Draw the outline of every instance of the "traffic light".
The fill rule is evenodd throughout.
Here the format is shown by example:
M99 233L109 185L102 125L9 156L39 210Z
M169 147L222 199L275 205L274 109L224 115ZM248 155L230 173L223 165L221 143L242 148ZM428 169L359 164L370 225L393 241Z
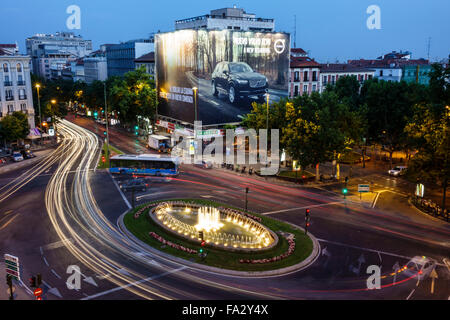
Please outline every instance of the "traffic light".
M107 136L107 131L104 131L104 136Z
M37 284L37 287L40 287L42 284L42 276L41 274L37 274L36 280Z
M139 134L139 126L135 126L135 135L138 136Z
M35 288L37 288L37 280L35 276L32 276L29 280L30 287Z
M203 240L201 243L201 247L205 247L206 246L206 242Z
M200 248L199 252L201 255L204 251L203 248Z
M342 191L343 194L346 195L348 194L348 189L346 188L345 187Z
M102 156L102 163L106 163L106 159L105 156Z
M94 113L94 116L97 120L98 116L98 112L96 110Z

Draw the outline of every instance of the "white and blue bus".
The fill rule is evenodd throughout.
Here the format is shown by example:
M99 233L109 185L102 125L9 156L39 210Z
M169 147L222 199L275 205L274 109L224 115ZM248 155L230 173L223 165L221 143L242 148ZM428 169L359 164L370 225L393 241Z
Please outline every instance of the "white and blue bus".
M111 157L111 161L110 173L115 174L130 174L137 175L160 176L177 176L179 173L179 162L178 158L156 155L145 154L143 155L119 155Z

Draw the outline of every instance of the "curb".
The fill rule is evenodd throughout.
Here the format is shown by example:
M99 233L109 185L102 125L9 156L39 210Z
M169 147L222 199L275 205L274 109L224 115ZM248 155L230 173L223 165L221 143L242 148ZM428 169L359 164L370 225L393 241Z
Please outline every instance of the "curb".
M174 262L194 269L216 274L223 276L238 277L250 277L254 278L269 277L278 277L301 271L311 266L318 258L321 251L320 243L318 241L312 234L308 233L309 236L313 243L313 250L309 257L298 264L281 269L260 272L236 271L207 266L187 261L187 260L170 255L160 251L148 245L129 232L125 226L123 220L124 216L132 210L128 210L118 218L118 226L123 233L125 235L131 240L147 250L153 254ZM295 228L304 232L304 229L301 228L288 222L283 222L288 224Z
M425 216L431 220L432 220L436 222L439 222L450 223L444 220L445 219L440 219L433 216L425 212L424 212L418 208L412 203L411 199L408 199L408 204L414 209L420 213L420 214Z

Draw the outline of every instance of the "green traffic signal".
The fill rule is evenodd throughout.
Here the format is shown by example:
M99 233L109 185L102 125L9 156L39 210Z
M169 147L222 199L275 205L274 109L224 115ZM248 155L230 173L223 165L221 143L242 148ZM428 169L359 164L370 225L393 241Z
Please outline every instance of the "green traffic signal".
M201 248L199 251L200 254L202 254L204 250Z
M346 188L345 188L342 190L343 194L347 194L348 193L348 189Z

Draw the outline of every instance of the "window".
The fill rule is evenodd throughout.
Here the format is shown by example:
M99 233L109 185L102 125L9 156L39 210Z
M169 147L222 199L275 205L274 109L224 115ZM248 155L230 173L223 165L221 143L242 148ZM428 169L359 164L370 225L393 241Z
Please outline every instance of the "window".
M383 77L383 70L380 70L380 77Z
M9 73L9 70L8 65L9 64L5 63L3 65L3 70L5 73Z
M334 75L333 74L331 81L333 85L335 84L336 80L334 79L336 79Z
M27 109L26 104L20 104L21 110L22 111L27 111Z
M298 96L299 92L299 88L297 84L295 87L294 85L294 97Z
M294 73L294 82L299 82L299 72L297 71L295 72Z
M303 89L303 93L308 92L308 85L304 85Z
M327 83L327 76L323 76L323 84L326 85Z
M303 80L304 82L308 81L308 71L304 71L304 76Z
M313 71L313 74L312 79L313 77L312 81L317 81L317 71Z
M19 62L16 67L17 68L17 72L20 73L22 73L22 66Z
M9 105L7 106L8 112L9 113L13 113L14 111L14 106L13 105Z
M315 83L312 87L312 92L315 92L317 87Z

